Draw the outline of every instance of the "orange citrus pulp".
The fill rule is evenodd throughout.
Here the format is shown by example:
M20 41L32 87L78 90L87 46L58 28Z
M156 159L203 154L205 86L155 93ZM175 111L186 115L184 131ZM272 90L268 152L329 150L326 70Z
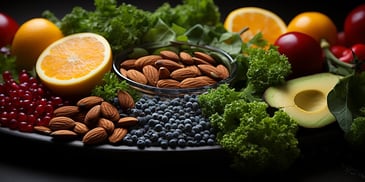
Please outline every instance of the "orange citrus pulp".
M56 94L68 96L75 95L87 95L102 79L105 73L111 70L112 64L112 54L110 45L104 37L94 33L77 33L62 38L53 43L45 49L39 57L36 63L36 72L42 82Z
M224 22L224 26L227 31L234 32L239 32L247 27L249 29L242 33L241 36L242 41L246 42L253 38L257 33L261 32L264 39L268 41L269 44L273 44L278 37L282 34L286 32L287 28L286 24L279 16L272 12L268 10L262 8L254 7L244 7L233 10L229 13Z

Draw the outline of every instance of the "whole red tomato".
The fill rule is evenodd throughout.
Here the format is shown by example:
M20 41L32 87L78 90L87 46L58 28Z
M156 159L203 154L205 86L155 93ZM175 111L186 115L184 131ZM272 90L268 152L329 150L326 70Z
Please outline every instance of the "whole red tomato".
M356 7L346 16L344 24L344 30L346 41L348 46L351 46L357 43L360 43L365 44L365 4L363 4Z
M341 61L348 63L352 63L353 59L354 59L352 51L350 48L340 45L335 45L330 47L330 51L332 52L335 57L336 57Z
M275 41L274 45L278 46L278 51L282 54L286 55L292 67L292 73L289 77L293 78L321 72L324 71L325 61L323 54L322 48L321 48L319 43L312 37L306 34L299 32L288 32L283 34Z
M359 60L364 61L365 61L365 44L356 43L358 44L354 44L351 48L351 49L355 55L356 55Z
M12 41L15 34L19 27L19 24L11 17L10 16L3 13L0 13L0 47L3 47L11 44Z

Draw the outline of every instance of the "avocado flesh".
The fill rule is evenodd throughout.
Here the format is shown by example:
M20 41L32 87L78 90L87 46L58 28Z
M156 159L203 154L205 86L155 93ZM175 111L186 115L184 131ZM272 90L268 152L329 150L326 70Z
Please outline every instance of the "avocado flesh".
M340 80L341 76L325 72L327 73L319 73L307 76L296 78L288 81L283 85L274 87L270 87L265 91L263 96L266 102L272 107L278 108L284 111L298 123L298 125L307 128L319 128L335 122L336 120L332 113L329 110L327 104L327 96L328 94Z

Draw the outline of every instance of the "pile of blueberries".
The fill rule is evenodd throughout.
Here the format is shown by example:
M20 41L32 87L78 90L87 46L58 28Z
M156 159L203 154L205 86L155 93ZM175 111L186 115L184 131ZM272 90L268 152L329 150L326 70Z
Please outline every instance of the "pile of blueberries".
M123 144L131 146L137 146L140 148L144 148L152 146L159 146L163 148L190 147L216 145L214 130L211 126L208 118L203 116L198 103L198 95L190 95L187 94L172 98L168 98L160 96L143 95L142 98L135 103L135 107L131 109L129 115L133 116L138 118L138 125L131 127L128 133L124 138L122 142Z

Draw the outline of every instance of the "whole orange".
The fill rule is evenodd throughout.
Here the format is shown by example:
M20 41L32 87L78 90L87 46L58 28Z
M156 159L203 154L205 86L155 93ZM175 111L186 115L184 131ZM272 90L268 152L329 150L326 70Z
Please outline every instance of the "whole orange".
M11 47L11 51L12 55L16 56L16 66L21 69L32 70L34 67L39 56L45 48L55 41L63 37L63 33L62 32L57 25L47 19L43 18L33 18L23 23L15 34Z
M335 44L337 41L337 28L336 26L330 17L323 13L314 11L311 11L307 12L303 12L296 15L289 23L287 27L287 32L301 32L311 36L320 43L323 38L331 44Z

